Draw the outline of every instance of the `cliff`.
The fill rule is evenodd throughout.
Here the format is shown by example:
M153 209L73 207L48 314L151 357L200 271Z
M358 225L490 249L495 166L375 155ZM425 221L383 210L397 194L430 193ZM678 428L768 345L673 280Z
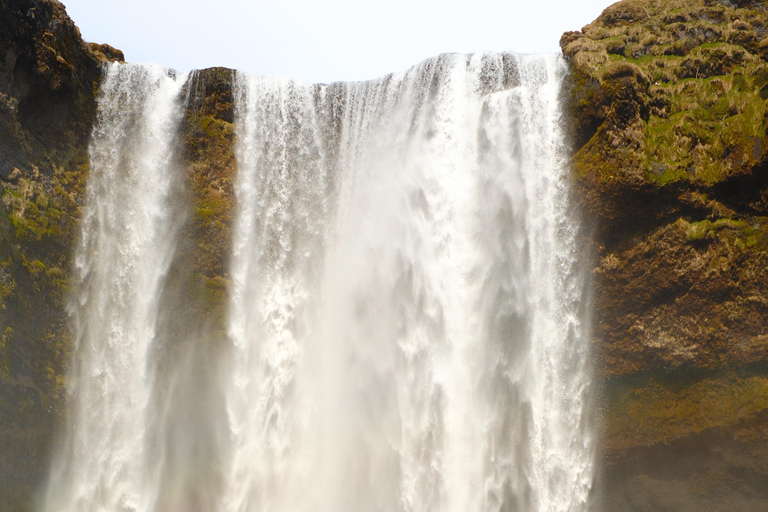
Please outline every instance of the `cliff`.
M3 0L0 4L0 174L0 412L0 450L3 462L0 471L0 510L26 510L47 466L52 432L63 416L64 370L71 347L70 333L66 322L65 299L69 286L70 258L77 234L76 220L88 164L87 144L96 109L94 99L101 73L101 62L111 59L122 60L122 53L106 45L85 44L60 3L50 0Z
M597 262L594 272L596 293L595 342L599 352L605 402L606 507L611 510L768 510L768 299L768 141L766 137L768 85L768 9L764 2L699 0L625 0L608 7L597 20L577 32L564 33L560 45L573 66L569 96L576 151L573 160L579 199L594 228Z

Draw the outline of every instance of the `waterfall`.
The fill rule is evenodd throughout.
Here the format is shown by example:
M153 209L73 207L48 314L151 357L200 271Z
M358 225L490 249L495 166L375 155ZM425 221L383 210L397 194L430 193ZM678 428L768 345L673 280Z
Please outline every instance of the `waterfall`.
M76 345L69 385L68 426L54 461L45 498L45 512L375 512L585 512L592 509L596 435L591 404L589 281L577 210L572 202L559 91L568 69L559 55L445 54L401 72L368 82L306 85L293 81L236 73L233 88L237 166L232 247L219 247L230 255L230 285L225 348L183 357L211 341L162 321L184 310L189 297L170 290L190 203L183 170L176 160L178 126L183 114L183 80L152 66L112 65L107 68L90 148L91 164L71 309Z
M590 374L586 280L576 241L579 221L569 199L568 176L558 97L566 66L557 56L443 55L403 72L372 82L307 86L296 82L237 74L236 91L239 177L236 188L239 212L235 223L229 332L234 348L225 390L233 450L221 509L229 511L454 511L587 511L593 474L594 435L588 408Z
M155 66L111 64L106 70L98 102L98 115L89 148L90 165L79 245L75 255L75 279L81 284L70 305L75 341L75 356L68 383L68 426L62 448L55 458L44 509L51 511L151 511L157 498L162 452L156 443L162 427L152 413L152 402L157 393L154 372L158 316L164 280L173 258L182 213L174 203L183 176L172 171L178 124L182 113L180 91L184 81Z

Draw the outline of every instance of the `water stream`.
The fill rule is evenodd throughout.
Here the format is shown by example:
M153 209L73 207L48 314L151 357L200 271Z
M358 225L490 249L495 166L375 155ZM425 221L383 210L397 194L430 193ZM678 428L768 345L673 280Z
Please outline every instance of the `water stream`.
M157 441L163 426L152 413L152 403L162 383L156 382L153 342L156 338L164 281L175 254L177 234L184 215L174 198L179 194L183 176L174 165L176 137L183 106L179 95L185 79L175 79L160 67L116 64L107 67L98 104L98 116L89 147L90 166L79 245L76 249L74 275L80 286L69 302L76 348L68 382L68 427L53 466L46 497L45 510L92 511L153 510L161 483L159 476L163 455Z

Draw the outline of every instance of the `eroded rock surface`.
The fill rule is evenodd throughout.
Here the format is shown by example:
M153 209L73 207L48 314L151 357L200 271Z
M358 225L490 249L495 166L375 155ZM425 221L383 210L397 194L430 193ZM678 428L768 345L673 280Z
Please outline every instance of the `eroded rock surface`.
M608 7L597 20L578 32L564 33L560 45L573 64L570 98L576 150L573 160L580 200L593 223L595 238L595 336L607 405L605 441L608 466L606 487L613 510L730 510L736 500L753 510L768 510L768 466L756 458L768 447L768 269L768 141L766 137L768 84L768 14L765 2L698 0L625 0ZM662 484L680 452L700 461L699 472L681 472L674 485ZM707 478L724 482L707 491ZM640 500L638 489L652 494Z
M63 419L64 369L72 345L66 317L65 303L70 284L70 258L77 235L77 221L84 181L88 171L88 140L95 114L95 95L100 81L102 61L123 59L122 53L106 45L85 44L61 3L50 0L5 0L0 3L0 412L0 510L27 511L46 469L53 431Z

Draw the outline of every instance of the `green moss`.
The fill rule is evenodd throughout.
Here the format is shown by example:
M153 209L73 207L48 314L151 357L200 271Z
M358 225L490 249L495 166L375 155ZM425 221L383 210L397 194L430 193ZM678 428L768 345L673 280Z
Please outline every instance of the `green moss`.
M677 181L711 186L762 161L765 132L765 101L768 96L768 68L757 53L757 47L741 39L744 31L736 30L731 38L730 23L732 9L717 10L699 0L673 13L670 9L677 0L663 0L653 7L646 5L646 13L653 13L646 23L608 23L613 15L606 14L585 29L586 37L572 44L572 54L577 74L586 76L573 80L577 84L586 84L591 76L603 81L598 100L617 108L628 108L627 96L618 94L609 82L622 81L631 76L642 86L650 86L644 93L641 87L631 100L641 106L647 101L651 105L649 116L639 115L647 126L643 143L638 146L644 154L640 161L645 163L645 177L651 185L666 186ZM606 132L600 146L605 149L604 160L619 158L624 145L614 143L620 136L614 130ZM609 9L629 9L627 1ZM765 14L751 13L762 20ZM619 179L623 170L617 169ZM577 159L587 156L583 152Z
M647 124L647 150L649 162L657 162L666 172L662 174L648 174L649 179L663 185L673 180L685 179L709 185L720 182L734 169L755 165L762 157L762 152L752 150L758 147L765 131L764 120L765 102L752 90L745 92L740 86L737 77L699 79L689 79L678 83L672 90L669 114L667 118L651 116Z
M748 248L753 248L759 250L764 250L768 248L768 218L764 217L759 217L754 219L753 220L753 224L746 227L744 231L746 236L745 239L745 243Z
M192 123L209 137L213 138L225 135L231 135L234 131L232 124L217 118L212 115L194 115L190 117Z
M214 309L220 309L225 307L227 303L227 294L228 290L231 285L230 281L220 276L216 276L211 278L203 277L205 289L205 302Z
M715 239L721 236L730 237L734 235L748 245L751 244L747 241L755 237L756 230L745 221L741 220L725 218L720 218L713 221L706 219L700 221L689 223L681 219L678 222L685 231L687 241L697 241L707 239ZM721 233L726 230L729 233Z
M195 213L198 218L203 222L207 224L209 222L216 212L215 208L209 207L202 206L204 207L199 207L195 209Z
M743 377L733 374L727 376L705 378L681 387L652 379L642 386L632 388L613 398L606 420L606 432L610 449L621 449L669 442L681 437L713 428L735 425L747 420L768 409L768 377L761 375Z
M44 264L39 260L34 261L30 262L25 261L25 265L29 270L32 275L36 277L41 275L45 273L46 268Z
M12 260L9 256L5 261L0 261L0 310L6 310L8 306L8 301L12 296L16 288L16 283L12 271Z
M708 220L703 220L703 221L691 223L688 228L687 235L687 240L692 241L703 240L712 229L712 223Z
M9 346L14 332L11 327L6 327L0 337L0 379L8 375L10 371L10 361L11 355Z

